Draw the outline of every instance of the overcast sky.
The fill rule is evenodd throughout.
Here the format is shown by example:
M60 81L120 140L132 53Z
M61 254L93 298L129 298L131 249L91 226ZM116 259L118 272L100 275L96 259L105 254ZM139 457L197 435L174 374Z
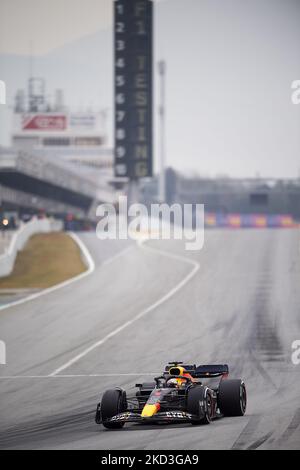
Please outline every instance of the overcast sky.
M193 170L206 175L227 174L235 176L252 176L259 173L263 176L298 176L300 169L300 106L291 105L291 82L300 78L300 0L161 0L157 6L155 18L155 30L156 60L163 58L167 61L167 159L169 164L183 170ZM7 60L21 60L21 55L28 55L30 51L37 56L47 57L68 44L78 44L88 36L106 31L110 42L98 59L106 64L104 54L112 55L112 0L0 0L0 80L1 76L1 58L8 54ZM108 80L106 98L101 102L101 92L94 96L96 106L105 106L113 100L110 68L107 72ZM70 102L76 102L76 93L71 84L65 86L70 88ZM156 125L156 149L159 135ZM61 63L59 72L64 73ZM0 143L3 138L0 128Z
M112 21L112 0L0 0L0 53L28 54L30 50L30 42L34 42L34 54L44 54L55 48L98 30L111 27Z

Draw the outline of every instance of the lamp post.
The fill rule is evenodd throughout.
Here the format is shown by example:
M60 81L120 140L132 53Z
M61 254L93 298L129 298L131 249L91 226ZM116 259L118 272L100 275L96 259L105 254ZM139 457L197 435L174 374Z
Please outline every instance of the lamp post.
M165 84L166 68L166 64L164 60L158 61L158 70L160 78L160 103L159 107L160 129L160 164L159 187L159 198L160 202L166 202L166 187L165 168L166 164L165 143L165 117L166 113L165 104Z

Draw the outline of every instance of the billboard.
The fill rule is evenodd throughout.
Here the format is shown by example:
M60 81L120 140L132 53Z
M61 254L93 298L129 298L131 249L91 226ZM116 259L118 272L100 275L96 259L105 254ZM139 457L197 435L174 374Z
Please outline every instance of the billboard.
M67 118L65 115L61 115L53 114L53 115L45 113L46 114L32 114L23 116L22 121L22 130L27 131L62 131L66 130L67 126Z
M99 115L94 113L73 113L69 115L69 127L72 129L83 129L93 130L99 127Z
M205 226L208 228L222 227L227 228L296 228L300 225L295 222L295 221L291 215L287 214L280 215L250 214L232 214L210 213L205 213Z
M152 176L152 153L153 149L152 138L152 96L153 26L153 5L151 0L117 0L114 5L115 9L115 177L127 177L134 180L144 177Z
M66 131L74 132L79 131L81 132L90 131L100 132L102 127L101 114L99 113L88 112L72 113L67 112L63 113L57 113L45 112L43 113L28 113L21 115L16 115L15 126L15 130L19 132L26 131L36 131L40 133L42 132L57 131L57 132Z

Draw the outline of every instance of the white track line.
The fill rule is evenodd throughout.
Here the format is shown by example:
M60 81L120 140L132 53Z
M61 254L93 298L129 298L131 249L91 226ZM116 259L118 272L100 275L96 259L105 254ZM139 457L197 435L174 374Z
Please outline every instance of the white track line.
M68 286L75 282L81 280L95 271L95 264L93 259L88 249L81 239L73 232L68 232L68 235L71 236L76 243L79 247L85 258L87 262L88 268L85 272L63 282L55 285L55 286L45 289L40 292L30 295L22 299L0 306L0 311L5 310L12 307L23 304L29 301L34 300L44 295L49 294L57 290ZM99 265L99 268L103 267L108 265L114 261L119 257L123 255L132 249L136 245L132 245L119 252Z
M134 244L127 247L114 255L101 263L100 267L102 267L106 266L110 264L117 259L125 254L126 254L133 249L136 245Z
M193 266L192 271L180 282L165 295L157 301L135 316L130 320L126 322L89 347L60 367L53 371L50 375L52 377L57 375L76 363L93 351L104 344L110 339L117 335L124 330L159 307L164 303L171 298L191 280L200 269L200 264L197 262L178 255L176 255L160 250L148 247L146 247L147 250L157 254L157 253L175 260L184 262ZM142 247L145 240L142 240L139 244Z
M30 295L24 298L10 303L5 305L0 306L0 311L8 309L15 306L20 305L32 300L36 299L40 297L51 293L57 290L68 286L75 282L76 282L84 278L94 272L95 268L95 264L93 259L89 251L86 246L78 236L75 233L71 232L69 234L73 239L79 247L85 258L87 262L88 267L87 271L84 272L70 279L56 285L52 287L45 289L40 292Z

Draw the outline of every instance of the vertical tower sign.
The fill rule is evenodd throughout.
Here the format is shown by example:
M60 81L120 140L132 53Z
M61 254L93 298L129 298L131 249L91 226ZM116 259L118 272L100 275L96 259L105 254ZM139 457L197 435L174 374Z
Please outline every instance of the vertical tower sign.
M144 177L152 176L152 74L153 48L152 44L153 38L153 5L151 0L115 0L115 7L115 177L127 177L134 180Z

